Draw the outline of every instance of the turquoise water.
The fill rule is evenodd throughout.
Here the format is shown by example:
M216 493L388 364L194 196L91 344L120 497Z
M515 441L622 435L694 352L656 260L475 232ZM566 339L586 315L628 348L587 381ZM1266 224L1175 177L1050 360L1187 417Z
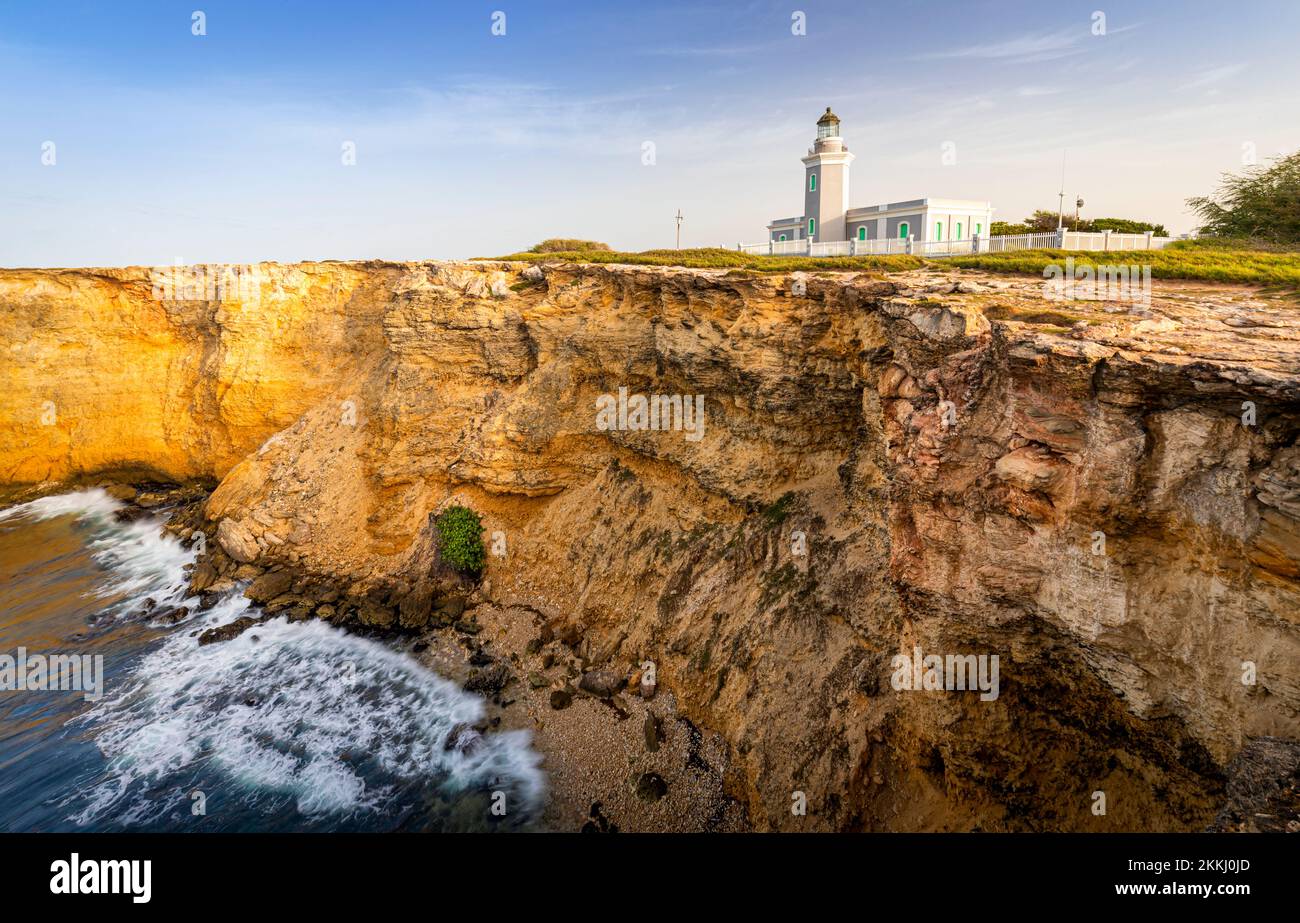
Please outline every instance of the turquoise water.
M525 731L456 735L457 746L447 746L452 730L479 721L483 701L427 670L400 649L314 621L270 620L227 642L198 646L199 632L249 613L250 604L236 591L205 612L186 596L183 569L192 552L159 530L160 521L117 522L118 503L98 489L52 497L0 512L0 655L76 654L103 657L103 693L98 699L75 690L0 690L0 831L79 831L515 830L530 828L544 799L544 778ZM174 626L150 620L149 614L186 603L192 611Z

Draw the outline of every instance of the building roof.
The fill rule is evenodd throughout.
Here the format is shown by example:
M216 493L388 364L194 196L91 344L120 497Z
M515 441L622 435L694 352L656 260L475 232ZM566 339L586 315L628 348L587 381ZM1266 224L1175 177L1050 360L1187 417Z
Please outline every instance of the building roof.
M832 122L839 122L840 120L838 116L834 114L828 105L822 117L818 120L817 124L820 125Z
M851 208L846 211L846 215L858 220L889 212L909 211L913 212L928 209L936 210L949 209L960 211L993 211L992 203L988 201L926 197L917 199Z

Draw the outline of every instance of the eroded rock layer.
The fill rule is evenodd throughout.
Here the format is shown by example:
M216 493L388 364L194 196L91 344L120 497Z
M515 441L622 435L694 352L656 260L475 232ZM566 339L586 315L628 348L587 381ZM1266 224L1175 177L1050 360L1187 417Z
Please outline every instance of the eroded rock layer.
M235 300L155 300L146 270L0 270L0 339L7 387L0 394L0 475L10 497L108 475L219 482L199 523L213 547L199 583L245 576L270 608L394 630L420 629L446 614L438 602L452 577L438 562L431 516L455 501L481 512L493 554L468 603L535 613L552 633L571 629L585 667L623 678L649 660L687 718L722 735L730 749L728 787L757 829L1201 829L1222 806L1233 762L1254 739L1300 735L1300 312L1284 296L1219 287L1159 283L1149 305L1048 301L1040 284L965 273L775 275L644 267L429 262L260 265L258 289ZM976 690L901 690L895 656L998 658L996 697ZM705 408L683 428L611 428L597 414L626 391Z

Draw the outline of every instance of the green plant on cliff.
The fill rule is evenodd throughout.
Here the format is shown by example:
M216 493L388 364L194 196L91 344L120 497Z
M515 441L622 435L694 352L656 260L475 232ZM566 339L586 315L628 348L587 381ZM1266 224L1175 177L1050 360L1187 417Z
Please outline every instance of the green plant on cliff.
M903 271L922 267L926 262L919 257L904 254L847 257L776 256L749 254L723 248L701 248L677 250L652 250L635 253L596 249L542 252L535 249L530 251L494 257L476 257L476 260L593 263L674 266L693 268L747 270L766 273L777 273L799 271L817 272L872 271Z
M1300 289L1300 252L1268 251L1208 241L1174 241L1161 250L1144 251L1087 252L1046 249L991 253L955 257L942 261L943 266L1040 275L1047 266L1061 266L1068 257L1076 267L1090 266L1095 270L1101 266L1123 264L1149 265L1154 279L1185 279L1270 286L1292 291Z
M477 575L482 571L486 556L482 535L483 529L479 515L471 509L458 505L452 505L442 512L435 521L438 534L438 547L441 559L462 573Z
M602 242L579 239L551 238L542 241L531 248L529 252L536 253L546 253L588 251L611 251L610 246Z
M763 509L761 514L766 528L774 528L780 526L788 516L796 498L794 492L787 492L778 499Z

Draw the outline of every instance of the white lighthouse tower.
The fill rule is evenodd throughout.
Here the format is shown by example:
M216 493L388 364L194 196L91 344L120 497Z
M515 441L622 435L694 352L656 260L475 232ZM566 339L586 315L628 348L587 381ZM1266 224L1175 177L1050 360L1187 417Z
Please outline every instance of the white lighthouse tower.
M841 136L839 118L828 108L818 121L816 139L812 148L802 161L805 166L805 185L804 233L815 242L847 240L846 214L849 209L849 169L854 156L846 147Z

